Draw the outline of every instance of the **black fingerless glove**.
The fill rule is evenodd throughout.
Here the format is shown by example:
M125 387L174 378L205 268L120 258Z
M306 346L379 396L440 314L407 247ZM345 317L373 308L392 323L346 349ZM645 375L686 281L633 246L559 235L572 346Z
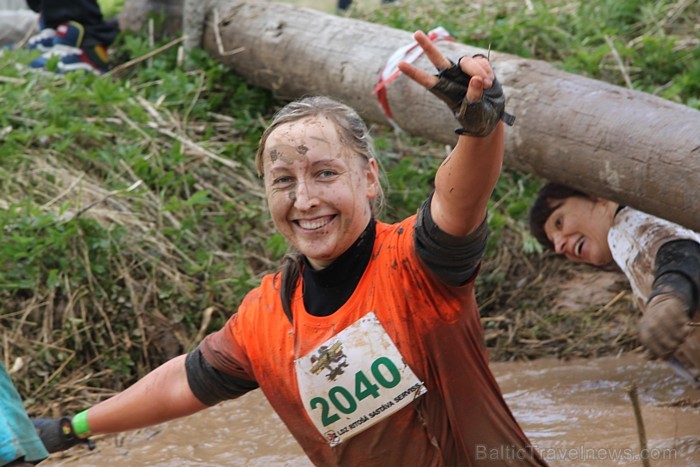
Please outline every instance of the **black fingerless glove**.
M35 428L46 449L49 453L53 453L66 450L80 443L86 443L89 449L93 449L94 445L91 440L79 438L75 433L70 418L63 417L59 419L41 418L32 419Z
M484 89L482 99L469 103L466 98L466 94L471 77L462 71L458 60L457 64L451 62L452 66L440 70L436 76L440 79L437 84L429 89L432 93L445 102L453 112L462 127L455 130L456 133L461 135L465 134L473 136L486 136L490 134L502 118L511 127L515 120L514 116L505 112L505 97L500 83L494 78L492 85L489 89Z
M651 301L655 296L667 293L671 293L675 295L687 305L688 315L692 318L696 310L700 309L700 244L692 240L686 239L669 241L661 246L658 251L655 260L653 289L647 301Z

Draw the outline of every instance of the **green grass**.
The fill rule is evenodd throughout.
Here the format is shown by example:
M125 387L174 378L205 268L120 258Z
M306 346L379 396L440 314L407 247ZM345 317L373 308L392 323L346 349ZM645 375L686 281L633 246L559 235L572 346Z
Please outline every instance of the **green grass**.
M175 354L190 350L203 323L203 311L212 308L210 327L220 326L263 271L269 270L280 249L267 247L272 231L251 159L264 122L261 116L271 113L276 103L267 92L250 86L201 53L193 57L193 71L177 68L174 52L158 57L151 66L131 70L118 80L75 74L57 78L33 73L12 63L31 60L30 54L20 51L0 57L3 79L0 90L2 140L0 144L0 276L0 324L8 341L4 362L11 367L16 357L24 356L26 363L17 375L30 399L46 397L70 375L97 372L117 389ZM127 58L146 51L144 39L126 35L119 44L118 54ZM45 385L38 377L50 375L59 367L62 371ZM95 385L105 385L105 379L96 379Z
M545 60L566 71L646 92L696 108L700 108L700 47L697 34L697 25L700 9L698 2L679 2L675 0L621 0L565 1L560 0L502 1L474 3L451 0L428 2L419 0L385 5L381 8L365 9L358 7L351 12L354 17L410 31L418 29L429 30L441 24L459 42L525 57Z

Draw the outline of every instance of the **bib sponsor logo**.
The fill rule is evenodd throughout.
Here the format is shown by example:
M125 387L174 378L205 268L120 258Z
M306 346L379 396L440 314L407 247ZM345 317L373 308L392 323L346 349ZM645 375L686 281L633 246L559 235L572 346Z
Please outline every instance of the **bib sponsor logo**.
M341 341L337 341L330 347L324 346L320 346L317 355L311 355L312 366L310 371L317 376L325 370L329 370L326 376L329 381L335 381L336 378L344 373L344 369L348 367L347 361L347 357L343 352Z

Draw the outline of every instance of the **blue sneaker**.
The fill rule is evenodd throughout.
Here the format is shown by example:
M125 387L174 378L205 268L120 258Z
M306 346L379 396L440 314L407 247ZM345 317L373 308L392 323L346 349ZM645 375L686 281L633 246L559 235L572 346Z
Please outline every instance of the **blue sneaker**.
M100 75L109 70L109 58L106 47L101 45L82 48L85 32L83 27L79 22L71 21L60 25L57 29L53 47L41 56L30 62L30 67L45 70L48 63L54 56L59 58L54 72L63 74L75 71L89 72Z
M52 28L44 28L37 34L31 37L27 42L26 47L31 50L37 50L43 53L48 52L54 46L54 42L56 35L56 31Z

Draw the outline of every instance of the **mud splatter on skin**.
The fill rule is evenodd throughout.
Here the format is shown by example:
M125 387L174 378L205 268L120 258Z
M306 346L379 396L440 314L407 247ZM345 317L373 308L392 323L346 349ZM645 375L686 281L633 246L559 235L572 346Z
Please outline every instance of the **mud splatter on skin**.
M267 151L268 157L271 163L277 162L278 160L287 164L293 164L297 158L294 154L298 154L297 148L294 148L288 145L278 145L271 148Z
M340 143L337 130L330 121L313 118L290 124L283 124L270 133L268 143L263 153L266 193L274 223L287 241L312 260L312 268L323 268L351 245L363 231L372 214L372 208L369 194L364 191L368 189L369 174L374 168L356 152ZM298 217L325 218L330 221L320 228L309 231L296 229Z
M309 152L309 148L304 143L294 147L290 145L282 144L273 147L266 151L268 153L268 157L271 163L273 163L279 160L287 164L293 164L300 156L304 157ZM327 140L319 138L312 138L318 141L329 144Z

